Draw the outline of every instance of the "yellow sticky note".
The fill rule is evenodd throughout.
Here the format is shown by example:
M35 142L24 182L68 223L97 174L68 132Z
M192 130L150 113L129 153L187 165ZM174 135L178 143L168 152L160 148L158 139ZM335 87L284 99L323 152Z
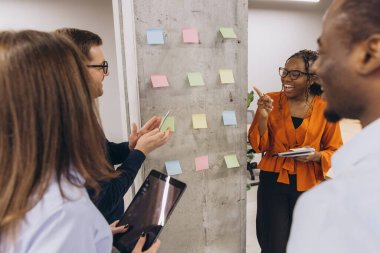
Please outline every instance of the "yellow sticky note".
M201 74L202 73L196 72L191 72L193 73L188 73L188 78L190 86L203 86L205 85L204 82L203 78Z
M175 131L174 124L175 120L174 116L168 116L163 123L160 129L163 133L164 132L168 129L166 128L170 128L171 132L174 132Z
M227 166L227 168L235 168L240 167L239 162L238 162L236 154L231 154L233 155L228 155L224 156L225 161Z
M228 27L220 27L220 31L223 37L223 38L228 39L233 39L237 38L237 37L233 29L234 28Z
M192 116L193 128L196 129L200 129L207 128L206 114L193 114Z
M220 69L219 72L222 85L223 84L230 84L235 83L235 82L232 70L230 69Z

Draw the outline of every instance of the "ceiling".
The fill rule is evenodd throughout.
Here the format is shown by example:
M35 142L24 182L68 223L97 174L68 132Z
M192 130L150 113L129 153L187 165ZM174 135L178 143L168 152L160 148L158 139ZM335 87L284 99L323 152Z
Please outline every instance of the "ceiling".
M295 1L283 0L248 0L249 6L249 8L256 9L268 9L287 10L308 11L319 11L324 12L328 7L331 4L332 0L322 0L318 3L311 3Z

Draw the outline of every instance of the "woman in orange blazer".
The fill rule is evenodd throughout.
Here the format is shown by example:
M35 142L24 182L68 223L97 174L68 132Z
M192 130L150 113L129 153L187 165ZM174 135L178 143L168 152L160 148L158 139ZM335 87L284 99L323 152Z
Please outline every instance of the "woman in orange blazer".
M331 156L342 144L339 124L327 122L323 114L326 103L321 97L322 91L320 86L316 82L317 76L310 72L311 64L318 58L318 53L310 50L303 50L294 54L286 61L285 68L279 68L282 84L282 91L264 94L257 90L259 96L257 112L249 130L249 140L255 152L266 152L259 164L260 171L260 183L258 189L256 227L258 240L263 253L285 253L291 224L293 211L296 201L301 194L324 180L327 172L331 165ZM288 151L292 148L305 147L315 147L315 152L311 155L295 158L272 156L276 153Z

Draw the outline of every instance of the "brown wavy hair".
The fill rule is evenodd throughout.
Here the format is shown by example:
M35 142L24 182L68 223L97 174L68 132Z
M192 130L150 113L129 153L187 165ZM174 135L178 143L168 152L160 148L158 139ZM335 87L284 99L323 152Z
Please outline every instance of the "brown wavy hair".
M106 159L105 148L101 143L105 143L105 138L94 111L94 104L88 71L84 63L83 56L69 40L63 36L29 30L17 32L9 31L0 32L0 192L0 244L4 245L5 239L13 238L17 234L17 230L25 214L35 206L45 193L51 180L55 180L60 184L61 193L64 197L60 182L65 178L75 187L88 187L99 190L98 182L102 180L108 180L116 176ZM74 176L73 167L84 180L84 184Z

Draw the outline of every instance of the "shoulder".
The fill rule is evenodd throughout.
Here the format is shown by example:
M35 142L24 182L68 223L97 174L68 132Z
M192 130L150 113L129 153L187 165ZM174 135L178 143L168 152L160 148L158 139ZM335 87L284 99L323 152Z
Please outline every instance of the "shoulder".
M47 191L35 207L28 212L23 222L20 236L16 248L25 249L20 252L26 251L37 252L70 252L71 247L75 252L75 248L80 249L96 249L99 241L107 241L112 243L112 239L108 224L91 202L84 188L74 186L67 182L61 182L61 188L64 193L66 198L61 195L58 184L54 181L49 187ZM54 244L48 244L49 241L54 242Z
M327 106L327 101L325 99L320 96L317 96L317 94L314 98L314 105L320 108L324 108L323 109Z

